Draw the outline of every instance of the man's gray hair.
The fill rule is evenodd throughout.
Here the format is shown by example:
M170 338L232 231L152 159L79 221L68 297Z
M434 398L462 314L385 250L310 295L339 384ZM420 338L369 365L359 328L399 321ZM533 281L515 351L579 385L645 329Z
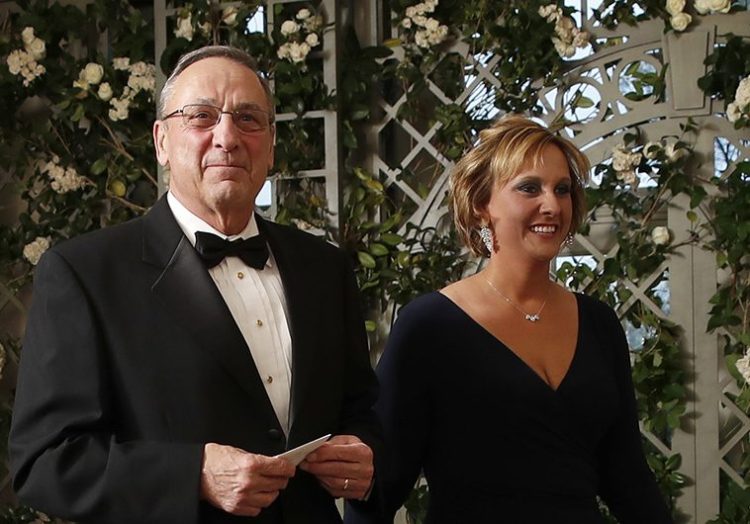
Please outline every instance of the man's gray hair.
M163 118L166 113L166 105L173 93L175 80L189 66L203 59L215 57L222 57L231 60L252 70L257 76L266 95L270 116L270 123L275 121L275 108L274 97L268 81L259 71L256 59L243 50L230 46L210 45L194 50L181 56L172 72L167 79L160 93L158 104L158 118Z

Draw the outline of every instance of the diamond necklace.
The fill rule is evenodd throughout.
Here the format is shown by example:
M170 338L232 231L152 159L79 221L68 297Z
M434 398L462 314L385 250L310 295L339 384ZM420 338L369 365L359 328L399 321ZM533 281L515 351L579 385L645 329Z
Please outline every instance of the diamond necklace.
M497 288L493 284L489 279L485 278L485 280L489 286L509 304L524 316L525 320L534 323L540 320L540 315L546 304L549 296L550 291L552 286L548 286L547 294L546 295L544 301L538 311L533 315L526 312Z

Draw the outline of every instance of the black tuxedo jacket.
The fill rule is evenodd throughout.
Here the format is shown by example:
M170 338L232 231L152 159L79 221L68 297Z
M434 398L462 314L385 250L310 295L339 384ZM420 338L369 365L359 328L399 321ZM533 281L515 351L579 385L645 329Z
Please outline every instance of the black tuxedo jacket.
M22 502L56 516L89 523L327 523L340 521L334 502L313 476L299 470L279 498L256 519L230 516L198 500L200 472L204 442L216 442L271 456L327 433L357 435L377 453L380 433L372 409L376 396L376 380L371 369L357 291L347 256L342 251L306 233L258 219L259 228L268 241L279 268L287 298L293 357L290 434L285 438L247 346L215 284L162 198L146 216L65 242L47 251L38 264L23 349L10 441L10 452L15 488Z

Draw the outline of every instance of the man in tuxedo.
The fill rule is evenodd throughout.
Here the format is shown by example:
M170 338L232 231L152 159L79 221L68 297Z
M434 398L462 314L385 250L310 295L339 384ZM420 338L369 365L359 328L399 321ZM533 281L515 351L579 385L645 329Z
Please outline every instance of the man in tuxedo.
M303 232L268 222L253 214L254 201L274 160L273 96L249 55L231 47L209 46L183 56L164 86L153 131L157 160L170 170L170 191L142 218L66 241L48 251L38 264L23 350L10 441L13 484L22 502L59 517L90 523L340 523L334 497L356 500L366 497L372 482L380 432L372 409L378 388L370 366L356 286L347 256L342 251ZM335 435L297 467L276 455L327 433Z

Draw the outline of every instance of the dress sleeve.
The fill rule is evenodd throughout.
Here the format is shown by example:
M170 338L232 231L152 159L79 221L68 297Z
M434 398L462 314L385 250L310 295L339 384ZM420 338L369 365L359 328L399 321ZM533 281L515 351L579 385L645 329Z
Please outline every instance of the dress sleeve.
M345 522L349 524L393 523L395 514L410 494L422 469L427 445L431 412L431 405L429 392L430 364L426 358L432 337L417 304L411 304L401 312L391 332L384 352L377 366L377 373L380 383L380 396L375 408L383 426L385 441L385 453L381 461L370 503L366 506L352 509L346 513Z
M101 524L124 523L161 523L188 524L198 522L198 495L202 450L200 444L181 444L143 440L120 440L116 437L117 415L112 409L115 379L107 361L105 346L96 312L70 265L54 251L49 251L36 268L32 307L29 314L21 359L9 446L14 489L23 503L58 517Z
M600 445L600 459L601 497L621 524L672 524L673 520L643 453L641 436L638 425L637 408L632 378L628 345L621 325L614 311L607 308L602 313L602 320L596 324L602 326L600 337L612 347L613 364L620 401L617 418Z

